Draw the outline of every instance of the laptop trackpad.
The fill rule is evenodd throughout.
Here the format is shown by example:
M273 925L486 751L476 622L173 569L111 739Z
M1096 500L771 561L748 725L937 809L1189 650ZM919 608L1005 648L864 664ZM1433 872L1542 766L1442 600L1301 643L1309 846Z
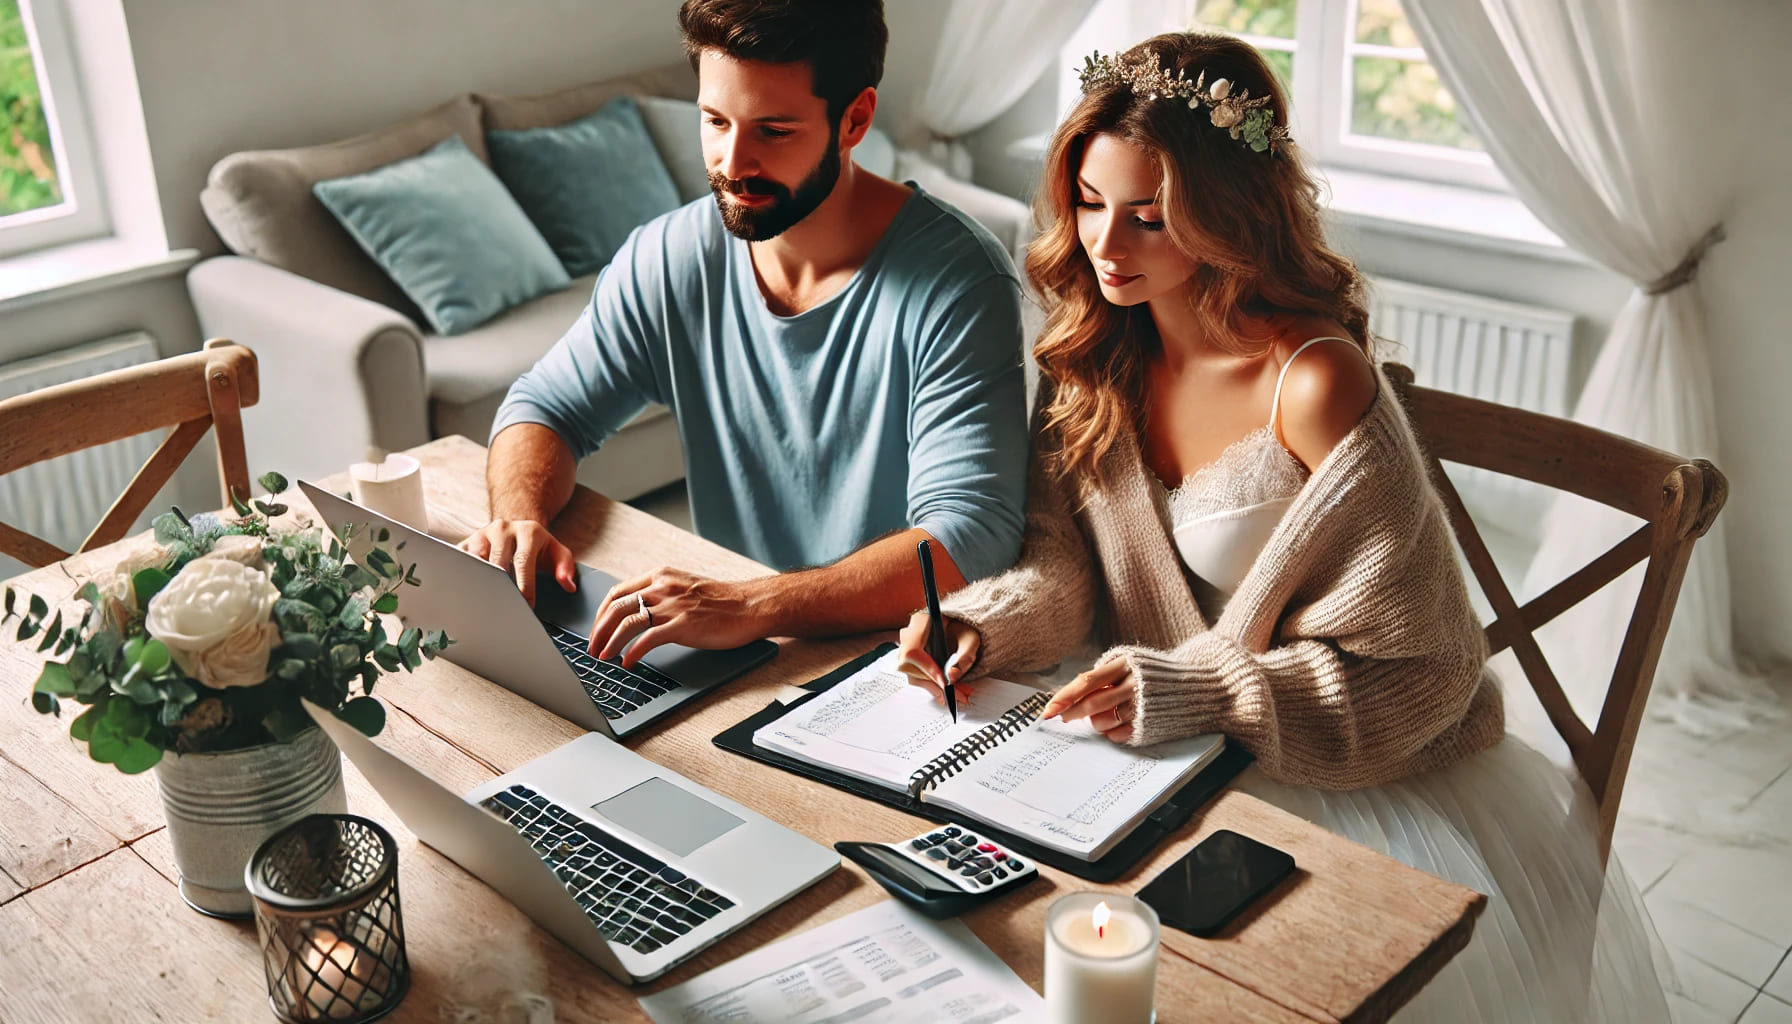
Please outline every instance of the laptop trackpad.
M592 805L592 809L618 824L680 856L686 856L743 823L740 819L662 778L653 777L611 798Z

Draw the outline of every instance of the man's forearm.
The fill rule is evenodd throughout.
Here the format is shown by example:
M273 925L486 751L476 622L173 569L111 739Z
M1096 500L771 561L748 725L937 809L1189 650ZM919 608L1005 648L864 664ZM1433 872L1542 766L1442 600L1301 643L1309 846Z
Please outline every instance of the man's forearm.
M492 519L529 520L548 523L560 512L571 498L575 480L576 463L569 447L561 437L548 427L531 423L518 423L503 430L493 440L488 453L487 480Z
M768 636L830 636L901 627L924 602L922 578L915 546L920 540L931 539L936 583L942 596L967 584L951 554L924 530L915 528L878 539L827 567L786 573L750 582L749 599Z

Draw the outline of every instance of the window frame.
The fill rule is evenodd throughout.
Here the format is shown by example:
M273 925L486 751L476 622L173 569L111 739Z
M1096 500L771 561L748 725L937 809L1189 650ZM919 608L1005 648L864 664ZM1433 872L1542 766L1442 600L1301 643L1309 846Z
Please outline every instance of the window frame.
M1285 50L1294 54L1294 80L1288 84L1293 134L1319 169L1333 168L1508 194L1512 190L1486 153L1354 134L1349 121L1354 90L1353 57L1360 55L1429 60L1422 50L1355 43L1358 0L1297 0L1294 38L1238 34L1242 40L1261 49ZM1079 92L1076 73L1086 49L1071 51L1095 37L1103 41L1103 53L1124 47L1156 32L1194 23L1198 0L1102 0L1091 10L1090 19L1107 19L1111 24L1094 33L1080 29L1064 52L1059 89L1062 109L1067 110Z
M62 203L0 218L0 258L106 235L111 229L97 155L68 28L67 13L60 0L19 0L20 13L31 51L63 194Z

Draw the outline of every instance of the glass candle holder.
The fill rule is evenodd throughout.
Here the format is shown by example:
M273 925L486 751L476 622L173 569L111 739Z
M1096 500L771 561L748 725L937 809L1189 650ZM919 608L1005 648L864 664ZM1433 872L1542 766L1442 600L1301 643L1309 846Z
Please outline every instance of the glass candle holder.
M378 824L356 815L310 815L270 837L259 847L245 870L245 881L253 900L271 1007L279 1020L290 1023L318 1021L365 1022L380 1018L396 1007L409 989L410 973L405 951L396 866L396 846L390 834Z
M1155 971L1161 934L1158 916L1150 906L1122 893L1078 892L1059 897L1048 909L1045 928L1044 991L1048 1020L1054 1024L1149 1024L1154 1018Z

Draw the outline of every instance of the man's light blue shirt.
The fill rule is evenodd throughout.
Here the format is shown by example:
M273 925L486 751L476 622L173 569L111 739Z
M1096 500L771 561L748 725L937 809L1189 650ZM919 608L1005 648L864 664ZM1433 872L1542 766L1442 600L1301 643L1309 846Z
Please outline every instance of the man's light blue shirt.
M668 406L679 425L694 523L699 534L781 570L830 563L885 534L917 526L939 541L969 580L1008 568L1018 554L1023 526L1028 449L1019 284L1010 258L989 233L956 209L915 188L863 266L838 294L793 317L774 315L763 298L747 243L727 233L711 198L700 199L637 228L600 275L589 306L559 342L511 387L494 420L492 435L518 422L553 428L582 459L653 401Z

